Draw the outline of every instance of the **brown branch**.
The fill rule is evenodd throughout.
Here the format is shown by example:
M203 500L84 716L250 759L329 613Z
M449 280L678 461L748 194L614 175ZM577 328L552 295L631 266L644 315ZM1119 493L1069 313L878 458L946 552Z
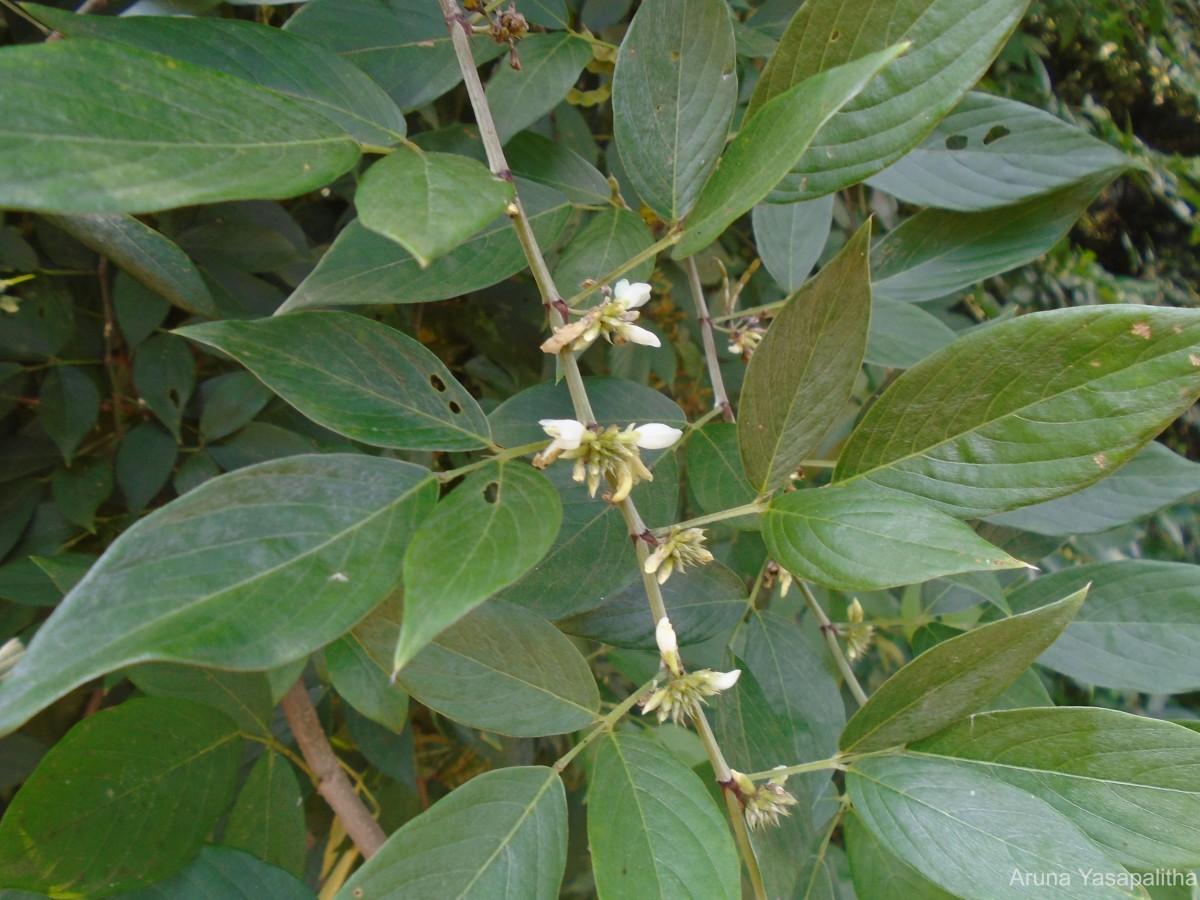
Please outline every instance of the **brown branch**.
M317 790L341 821L347 833L363 857L367 859L377 852L386 840L386 835L360 798L343 770L321 726L314 707L301 678L282 700L282 707L290 728L307 763L318 782Z

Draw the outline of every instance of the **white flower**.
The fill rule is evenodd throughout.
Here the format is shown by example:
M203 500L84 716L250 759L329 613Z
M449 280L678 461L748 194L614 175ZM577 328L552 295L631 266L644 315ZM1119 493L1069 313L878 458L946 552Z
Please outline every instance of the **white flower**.
M668 618L664 616L658 622L656 628L656 640L663 663L674 676L682 675L682 665L678 652L678 646L676 634Z
M572 419L561 420L549 419L544 419L538 421L545 432L554 439L546 452L554 450L560 451L577 449L580 445L582 438L587 429L583 423Z
M659 423L649 423L635 428L634 432L637 436L636 442L638 447L645 449L666 449L675 444L682 436L682 430Z
M659 338L647 329L631 324L623 324L615 327L614 332L624 341L657 348L661 346Z
M721 672L705 669L690 673L683 673L681 662L677 671L672 668L670 680L663 686L656 689L642 704L643 715L657 710L660 723L669 718L679 724L700 715L700 705L706 703L705 699L733 686L740 677L740 670ZM668 656L664 653L664 663Z
M621 279L613 287L613 299L622 304L626 310L639 308L649 300L651 292L651 286L647 283L631 283L626 279Z

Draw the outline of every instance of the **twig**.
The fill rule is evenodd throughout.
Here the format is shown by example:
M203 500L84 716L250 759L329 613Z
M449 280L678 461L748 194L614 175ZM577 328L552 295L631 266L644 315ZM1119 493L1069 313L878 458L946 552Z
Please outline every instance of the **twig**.
M860 706L865 705L868 699L857 679L847 659L837 638L836 629L827 616L809 587L804 581L797 579L798 584L812 613L819 623L821 631L838 667L842 674L851 692Z
M291 730L310 769L318 781L317 789L343 824L347 833L365 859L377 852L386 840L386 834L370 813L343 770L322 728L302 678L289 691L282 701L282 707Z
M120 378L115 358L116 340L116 327L115 312L109 275L108 259L101 254L97 268L97 275L102 301L104 317L103 335L104 365L110 384L111 392L112 414L114 431L119 440L123 440L125 436L122 414L124 399L120 386Z
M735 422L735 417L724 384L721 372L713 334L713 323L703 291L694 257L688 257L684 263L701 330L707 368L714 393L714 406L721 410L727 422Z

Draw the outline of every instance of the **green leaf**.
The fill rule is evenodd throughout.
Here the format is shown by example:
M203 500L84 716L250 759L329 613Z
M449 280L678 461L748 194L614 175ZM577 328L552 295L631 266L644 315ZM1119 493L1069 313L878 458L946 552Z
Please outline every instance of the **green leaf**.
M422 268L455 248L502 213L514 196L513 185L493 175L486 167L472 159L454 154L425 152L415 147L401 147L369 168L361 180L355 199L360 224L372 231L396 241L413 255Z
M187 897L202 897L208 900L260 900L266 896L274 900L315 900L316 895L304 884L279 868L267 864L241 851L207 844L192 862L170 878L128 894L122 894L119 900L176 900Z
M343 230L318 265L279 309L280 313L307 307L426 302L450 298L484 288L503 280L525 268L526 260L511 221L503 215L449 254L422 269L417 260L392 241L369 231L355 219ZM540 246L547 249L555 243L571 217L572 209L560 193L534 183L516 185Z
M134 350L161 326L171 311L171 305L162 295L147 287L122 270L117 273L113 287L113 297L116 322L128 348ZM209 288L201 281L206 293Z
M415 535L404 560L404 618L392 665L399 672L430 640L496 592L514 582L542 559L551 545L561 522L562 510L557 493L545 477L523 460L490 462L464 480L428 517ZM447 572L446 560L454 560L453 568Z
M1052 114L1010 99L971 91L922 142L896 163L868 180L868 184L913 205L970 212L1012 205L1074 183L1102 176L1112 177L1133 164L1122 152Z
M0 882L10 886L60 895L101 896L151 883L175 872L197 853L233 794L241 745L236 726L223 714L185 701L143 698L99 712L76 725L48 752L0 820Z
M559 191L573 203L596 206L607 204L613 192L604 176L589 162L569 147L533 132L523 131L514 136L504 147L510 167L515 176L539 183Z
M922 900L958 900L957 896L943 891L899 858L862 823L852 811L844 820L844 835L853 881L857 894L864 897L918 897Z
M438 6L419 0L310 0L285 22L284 31L310 38L326 46L363 71L386 91L400 108L406 111L424 106L459 83L461 75L451 44L446 21ZM472 40L471 47L476 65L498 56L508 48L488 40Z
M558 897L567 855L567 809L564 789L557 773L547 767L536 766L506 768L479 774L403 826L345 884L334 900L356 900L361 897L384 900L418 897L494 898L509 897L550 900Z
M887 757L862 760L849 770L845 780L854 811L877 840L908 865L941 888L967 900L1012 900L1030 897L1030 885L1046 885L1033 877L1056 876L1050 896L1064 900L1092 900L1096 898L1148 898L1142 888L1121 889L1119 878L1128 884L1130 875L1090 841L1073 822L1044 801L996 779L946 762L908 757Z
M375 610L353 630L324 648L324 659L333 685L341 698L364 716L396 733L402 732L406 726L409 706L407 693L390 678L390 663L398 634L399 608L397 612L395 628L386 636L389 640L381 641L368 641L366 636L376 634L379 629L371 629L371 623L391 604L390 600Z
M316 447L315 443L290 430L264 422L251 422L228 440L218 444L209 445L207 452L220 467L228 471L290 456L310 454Z
M184 327L176 333L226 352L250 369L264 383L310 419L345 436L376 446L412 449L464 450L488 445L488 422L473 397L459 384L436 356L411 337L363 316L343 312L309 311L252 321L223 321Z
M870 330L864 360L875 365L903 369L909 368L956 340L958 335L940 319L916 304L894 301L875 296L872 301Z
M153 422L143 422L128 433L116 450L116 483L125 497L125 505L133 512L140 512L156 497L170 478L170 471L175 465L175 456L179 454L179 446L173 437Z
M19 540L28 523L38 507L42 492L42 485L36 478L17 481L5 480L4 487L0 494L0 561L4 558Z
M182 416L195 385L195 362L191 351L186 343L171 334L159 334L144 343L135 354L133 368L133 381L142 401L168 429L178 443L181 439Z
M1108 180L1091 179L1011 206L980 212L961 212L931 209L921 211L884 236L872 250L873 287L879 295L892 300L911 302L936 298L955 293L982 280L1028 263L1045 253L1066 234Z
M90 679L124 665L155 659L239 669L266 669L300 657L345 632L393 589L399 578L403 554L412 533L435 501L436 483L421 467L386 459L350 455L298 456L245 469L209 481L125 530L58 607L32 640L20 663L0 686L0 733L8 733L53 700ZM303 598L303 602L281 602L280 598Z
M746 609L746 588L742 577L719 563L712 562L703 566L674 571L670 579L661 586L662 597L681 646L700 643L719 636L728 637ZM612 646L657 651L654 620L648 608L646 594L640 578L614 595L606 597L601 605L563 620L557 625L569 634L589 638Z
M597 213L565 247L554 269L554 279L559 290L568 296L579 290L585 280L598 280L654 243L654 236L640 216L630 210L612 208ZM644 281L651 276L655 263L652 257L628 272L623 277L632 282Z
M40 19L67 36L93 38L157 53L233 76L298 101L335 124L360 143L383 147L393 144L406 133L403 114L378 85L357 68L315 42L280 29L246 21L218 18L155 16L80 16L43 6L30 6L31 11Z
M285 198L317 188L351 168L361 155L357 144L327 119L296 102L222 73L140 50L86 39L10 47L0 56L0 79L7 87L0 104L0 206L38 211L81 213L148 212L192 204L244 198Z
M794 576L839 590L875 590L920 582L961 572L1025 567L1025 563L983 540L969 526L917 500L895 495L867 483L793 491L775 498L763 514L763 536L773 557Z
M963 635L944 641L912 660L880 686L847 724L838 743L842 750L861 753L891 747L927 737L981 709L1006 690L1039 655L1052 644L1082 606L1086 588L1050 605L979 627Z
M543 117L562 101L565 94L575 83L584 67L593 57L591 44L580 36L562 32L549 34L531 34L522 39L517 49L520 62L519 70L502 61L486 86L486 96L501 143L505 143L519 132Z
M1007 783L1047 802L1069 819L1118 862L1137 869L1193 868L1200 864L1200 734L1170 723L1106 709L1051 708L982 713L909 747L908 754L956 763L960 769L974 771Z
M267 674L260 672L239 672L170 663L148 663L127 668L125 674L138 689L147 695L188 700L219 710L236 722L243 733L269 739L272 735L273 709L275 705Z
M832 194L814 201L785 204L760 203L753 208L752 221L756 246L764 265L778 284L789 294L799 289L817 262L827 242L831 230L834 202Z
M741 129L725 151L717 168L706 183L688 219L684 236L672 252L673 258L682 259L711 244L731 222L763 200L801 157L826 122L907 49L908 44L901 43L817 74L767 102L759 115L745 117Z
M1092 584L1088 603L1055 645L1038 658L1039 663L1089 685L1156 694L1174 694L1200 689L1200 611L1195 600L1200 594L1200 566L1148 560L1125 560L1069 567L1040 577L1015 591L1008 599L1015 612L1037 609L1051 597Z
M982 76L1022 18L1029 0L883 0L821 0L804 4L796 14L756 86L746 116L755 116L770 100L811 76L901 41L912 42L912 50L851 103L823 129L772 198L779 202L813 199L852 185L884 169L915 146Z
M199 395L202 406L199 424L201 433L207 444L233 434L251 421L272 398L272 391L248 372L229 372L207 380L200 385Z
M93 380L79 366L54 366L43 380L39 396L42 426L58 447L65 461L69 464L80 444L97 423L100 410L100 396Z
M706 513L715 513L752 503L758 494L744 475L738 445L738 429L734 423L714 422L692 432L687 441L687 464L689 475L689 484L701 509ZM724 521L729 525L738 529L757 530L761 527L760 516L749 514Z
M628 530L618 510L608 503L588 497L585 487L573 481L570 461L560 461L546 470L546 477L557 487L563 507L563 521L554 542L541 563L497 596L555 620L596 606L600 599L618 591L639 575L630 547ZM672 401L652 388L616 378L585 378L584 382L598 422L622 424L658 422L681 428L687 423L685 413ZM495 441L502 447L515 447L547 439L538 422L542 418L572 418L574 414L566 384L544 383L521 392L500 405L489 415ZM642 460L656 476L653 482L635 487L633 495L643 519L653 527L677 521L678 485L674 456L670 451L643 451Z
M299 785L290 764L282 754L268 750L259 757L240 792L224 829L222 843L226 846L246 851L261 860L300 878L304 875L306 829L302 797Z
M176 244L158 232L131 216L120 214L95 214L67 216L47 216L49 220L87 246L111 259L114 263L143 285L172 304L194 314L210 317L218 315L213 299L198 270L186 253ZM94 21L117 21L116 17L82 17ZM130 343L135 345L141 341L131 339Z
M1151 442L1111 475L1082 491L1053 500L989 517L989 522L1039 534L1053 535L1094 534L1131 523L1169 505L1182 502L1200 490L1200 464L1185 459L1158 442Z
M964 336L898 377L866 414L844 446L833 477L840 483L860 479L925 500L959 517L985 516L1056 497L1090 485L1124 462L1200 396L1200 313L1190 310L1116 305L1067 309L1021 316Z
M728 6L719 0L648 0L640 5L626 32L617 57L612 96L614 140L631 182L644 202L663 219L673 223L688 214L721 153L737 99L734 35Z
M606 898L655 898L719 900L735 900L741 896L738 858L728 827L712 796L694 772L657 742L626 734L613 734L602 739L593 765L588 806L588 830L597 894Z
M398 676L398 681L421 703L466 726L507 735L531 737L577 731L595 722L599 708L599 693L587 662L573 643L541 617L511 604L494 600L473 610L427 645ZM399 627L394 624L389 630L392 643L384 648L383 661L389 666ZM360 625L355 634L367 639Z
M742 390L738 426L739 446L748 481L763 494L785 486L843 410L852 393L866 347L871 311L871 291L868 258L871 228L870 221L856 233L837 256L791 298L775 319L750 360Z

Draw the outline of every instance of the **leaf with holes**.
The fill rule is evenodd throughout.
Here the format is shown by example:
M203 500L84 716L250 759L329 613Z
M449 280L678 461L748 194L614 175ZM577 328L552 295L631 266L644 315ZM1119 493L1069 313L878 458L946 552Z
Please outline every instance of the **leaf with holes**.
M868 180L868 184L913 205L970 212L1007 206L1098 176L1112 177L1134 163L1127 155L1047 112L1007 98L972 92L915 148L891 166Z
M142 697L100 712L78 723L43 759L13 800L0 824L0 881L8 887L69 896L100 896L154 882L175 872L198 852L234 793L241 743L235 723L219 712L185 701Z
M195 386L195 360L187 344L171 334L158 334L142 344L135 353L132 378L142 401L168 429L178 443L181 439L182 414Z
M440 503L416 534L404 560L405 597L403 622L394 657L393 670L400 670L432 639L494 593L514 582L541 560L551 546L563 516L558 494L545 476L522 460L489 462L468 477Z
M437 484L426 469L407 463L362 455L329 454L291 457L243 469L207 482L125 530L66 597L33 638L20 662L0 685L0 735L12 731L40 709L78 685L123 666L142 661L165 660L236 669L267 669L301 657L345 632L396 587L409 538L434 504Z
M911 42L912 49L825 126L772 197L777 203L813 199L855 184L885 168L915 146L982 76L1018 24L1030 0L808 0L796 13L756 86L745 116L750 120L773 98L814 75L901 41Z
M387 900L415 897L451 897L473 900L502 897L554 900L558 897L567 858L567 806L564 788L558 774L546 766L512 767L482 773L450 793L396 831L372 858L360 867L336 895L335 900L357 900L364 897Z
M397 242L412 254L422 268L452 250L503 212L515 194L512 184L496 177L484 166L474 160L454 154L426 152L405 145L370 167L361 179L355 198L360 223L365 227Z
M1023 315L967 334L898 377L864 416L842 449L834 475L835 482L869 481L893 492L917 497L961 518L985 516L1061 496L1096 482L1133 455L1200 396L1200 311L1113 304Z
M176 333L221 350L246 365L265 384L315 422L351 438L377 446L411 449L458 450L479 448L490 443L489 423L476 402L433 354L409 336L362 316L334 311L308 311L258 320L214 322L180 328Z

